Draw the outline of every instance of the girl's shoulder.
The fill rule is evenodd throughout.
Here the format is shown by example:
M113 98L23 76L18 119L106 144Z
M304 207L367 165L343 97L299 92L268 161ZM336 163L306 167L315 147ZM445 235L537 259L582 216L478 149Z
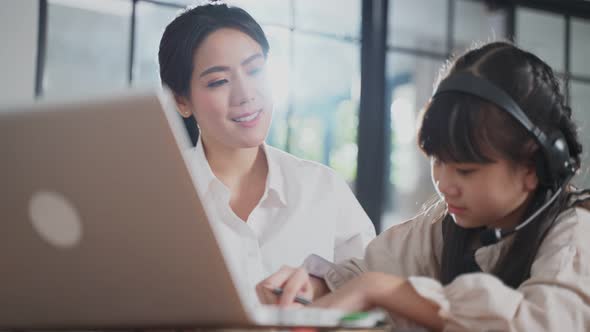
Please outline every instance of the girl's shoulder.
M442 201L431 205L412 218L392 226L381 233L378 237L381 241L375 241L376 243L380 242L390 245L403 242L412 242L418 245L430 242L437 246L442 242L442 221L446 214L446 206Z
M544 242L553 246L572 246L578 249L583 249L590 254L590 211L588 208L581 206L575 206L565 210L558 215L556 222L552 228L550 229Z
M572 207L563 211L557 218L555 223L549 230L538 250L533 264L531 268L531 275L541 275L545 278L557 278L558 274L562 279L567 278L578 278L578 276L586 276L590 275L590 228L590 211L584 208L578 207Z

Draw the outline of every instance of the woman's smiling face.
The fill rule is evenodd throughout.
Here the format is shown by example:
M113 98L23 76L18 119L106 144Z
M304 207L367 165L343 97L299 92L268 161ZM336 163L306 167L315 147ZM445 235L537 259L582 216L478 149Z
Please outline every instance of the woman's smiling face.
M228 148L247 148L259 146L265 139L271 122L272 104L270 89L266 76L266 58L260 45L248 35L236 29L222 28L211 33L195 51L193 59L193 69L190 85L190 98L176 97L182 116L193 114L199 124L201 135L205 141Z

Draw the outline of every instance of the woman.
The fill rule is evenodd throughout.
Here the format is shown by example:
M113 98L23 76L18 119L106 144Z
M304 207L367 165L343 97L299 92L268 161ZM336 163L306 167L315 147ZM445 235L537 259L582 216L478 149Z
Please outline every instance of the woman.
M264 143L271 122L272 106L270 91L266 76L266 63L269 47L266 37L258 23L242 9L221 4L207 4L187 10L174 19L166 28L160 43L159 58L161 81L174 92L180 115L187 119L195 118L201 133L191 154L193 170L197 178L197 190L219 237L233 272L242 289L252 290L250 296L255 299L254 286L264 277L284 264L301 265L308 255L317 254L329 260L340 261L352 257L362 257L366 245L375 235L374 227L348 187L332 170L319 164L299 159L269 146Z
M318 299L313 305L354 311L380 307L386 309L399 324L407 319L436 330L465 331L589 331L590 324L590 213L583 203L588 195L573 188L569 182L580 166L581 145L578 140L571 110L564 102L557 79L550 67L537 57L508 43L496 42L470 51L455 61L424 111L418 136L419 146L431 160L432 180L441 200L414 219L389 229L371 243L363 260L354 259L331 267L324 275L324 280L310 279L304 269L284 268L258 285L258 291L264 302L273 303L278 300L267 288L284 287L281 304L291 305L295 294Z

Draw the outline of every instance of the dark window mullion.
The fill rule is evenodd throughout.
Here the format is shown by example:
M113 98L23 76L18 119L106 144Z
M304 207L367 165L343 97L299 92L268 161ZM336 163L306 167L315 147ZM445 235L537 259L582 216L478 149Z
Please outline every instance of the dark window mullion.
M37 52L36 65L35 88L34 94L35 98L41 97L43 93L43 86L44 74L46 58L47 36L48 16L48 0L40 0L39 3L38 31L37 40Z
M565 55L564 56L565 59L564 64L565 77L564 82L564 92L567 105L571 104L570 86L569 77L571 74L570 51L571 53L571 19L570 15L565 15L565 34L564 38L565 42L564 51Z
M289 62L288 75L289 87L287 95L287 111L285 116L286 126L286 134L284 150L290 153L292 148L291 138L293 130L291 120L294 114L294 96L293 89L294 85L295 47L294 37L295 31L295 0L289 0L290 11L289 34Z
M367 214L374 224L377 232L380 232L387 175L387 160L389 156L389 116L385 102L385 67L388 12L388 0L363 0L362 5L361 56L361 90L360 107L358 119L358 134L357 138L358 146L356 192L357 198Z
M506 36L510 41L515 42L516 40L516 6L514 3L510 3L506 8L507 19L506 20Z
M135 54L136 24L137 20L136 19L137 13L136 9L138 0L132 0L132 7L130 19L131 19L130 24L130 30L128 56L129 56L128 61L128 83L130 87L133 83L134 63L135 59L134 58Z
M458 0L447 0L447 28L446 26L447 31L446 36L447 56L445 57L449 57L453 53L454 43L454 30L455 20L454 22L455 14L455 10L456 4L454 3Z
M590 77L584 76L580 76L572 74L569 74L568 77L570 82L575 82L579 83L590 84Z

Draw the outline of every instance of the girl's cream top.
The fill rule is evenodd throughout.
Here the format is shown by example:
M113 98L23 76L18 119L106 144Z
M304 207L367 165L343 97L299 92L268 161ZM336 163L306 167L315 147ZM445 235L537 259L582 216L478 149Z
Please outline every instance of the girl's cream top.
M442 252L442 219L446 212L443 204L439 204L413 219L388 229L369 244L364 259L352 259L334 266L325 276L326 282L332 290L365 271L383 272L407 278L416 291L425 298L437 304L440 308L439 314L446 322L445 331L590 331L590 212L582 208L572 208L562 212L542 243L532 266L529 279L525 281L516 289L504 285L501 280L489 273L509 247L514 237L510 236L499 243L477 249L474 258L484 273L473 273L461 275L445 287L438 281ZM397 323L408 324L402 320L393 318Z

